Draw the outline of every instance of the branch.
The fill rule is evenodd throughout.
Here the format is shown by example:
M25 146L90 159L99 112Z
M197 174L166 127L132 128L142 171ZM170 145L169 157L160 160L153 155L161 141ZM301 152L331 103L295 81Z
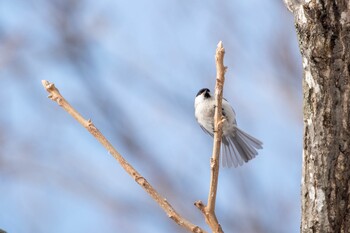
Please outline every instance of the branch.
M73 117L95 137L107 150L120 164L129 175L160 205L160 207L164 210L168 217L175 221L179 225L191 232L196 233L205 233L207 232L185 219L181 215L177 213L167 200L158 193L144 177L133 168L111 144L104 136L94 125L91 120L87 120L83 118L81 114L76 111L64 98L60 93L53 83L51 83L45 80L42 80L42 83L45 89L50 93L48 97L52 100L55 101L66 111Z
M221 41L218 44L215 57L216 61L216 66L217 72L216 79L215 96L216 106L214 118L214 138L213 151L210 163L211 168L211 172L210 185L208 197L208 203L206 207L201 201L197 201L195 204L197 208L199 208L204 215L207 223L211 228L213 232L218 233L224 233L216 217L215 210L217 188L218 184L219 169L220 159L219 161L220 152L222 137L222 127L224 120L222 117L222 109L223 87L224 85L226 68L223 63L224 56L225 50Z

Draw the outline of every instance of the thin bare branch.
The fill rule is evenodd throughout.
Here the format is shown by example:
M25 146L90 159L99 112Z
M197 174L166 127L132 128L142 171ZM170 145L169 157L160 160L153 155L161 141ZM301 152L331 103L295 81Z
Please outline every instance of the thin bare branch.
M215 212L216 195L218 182L219 167L219 160L220 152L222 137L222 109L223 87L225 79L224 73L225 75L226 68L223 64L224 55L225 51L223 47L222 42L220 41L217 48L215 57L216 61L216 67L217 71L215 93L216 107L215 111L214 120L215 124L214 129L215 129L214 138L213 152L211 160L211 174L210 189L208 199L208 203L207 207L209 212Z
M179 225L191 232L196 233L207 233L198 226L193 224L184 218L178 213L175 210L166 199L159 194L144 177L133 168L111 144L104 136L94 125L91 120L87 120L68 103L65 99L60 93L53 83L51 83L45 80L42 80L42 83L45 89L50 93L48 97L52 100L56 102L66 111L73 117L93 135L107 150L120 164L129 175L160 205L160 207L164 210L168 217L175 221Z
M221 226L218 222L215 212L216 196L218 183L219 169L219 161L220 152L222 137L222 124L224 120L222 117L222 109L223 87L224 85L226 68L223 63L224 56L225 50L221 41L218 44L215 57L216 61L216 67L217 71L215 92L216 106L214 118L214 140L213 151L210 163L211 169L210 190L209 188L208 203L206 207L201 201L196 201L195 205L204 215L207 223L211 228L214 233L223 233Z

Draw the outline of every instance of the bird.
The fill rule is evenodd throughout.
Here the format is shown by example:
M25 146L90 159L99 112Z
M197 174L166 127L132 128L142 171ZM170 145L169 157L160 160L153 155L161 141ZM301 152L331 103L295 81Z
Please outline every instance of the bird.
M224 119L221 149L221 158L223 167L236 167L241 166L258 155L257 149L262 149L263 143L259 140L245 132L237 127L236 116L235 112L227 100L223 97L222 102L222 115ZM194 103L195 113L195 117L198 123L205 133L206 133L213 137L214 135L214 115L216 106L215 99L211 94L209 88L203 88L198 91Z

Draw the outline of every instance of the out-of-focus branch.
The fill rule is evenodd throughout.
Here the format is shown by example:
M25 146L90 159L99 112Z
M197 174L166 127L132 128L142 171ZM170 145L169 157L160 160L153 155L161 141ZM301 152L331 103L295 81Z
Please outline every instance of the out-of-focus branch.
M204 215L207 223L211 228L213 232L218 233L222 233L223 231L216 217L215 210L217 188L218 184L219 168L219 161L220 152L222 137L222 124L224 120L222 117L222 109L223 87L224 85L226 68L223 63L224 56L225 50L221 41L220 41L217 46L215 58L216 60L216 68L217 70L216 79L215 96L216 106L214 118L214 138L213 151L210 164L211 168L211 173L210 186L208 198L208 203L206 207L201 201L197 201L195 204L202 212Z
M189 231L195 233L207 233L204 230L185 219L178 213L175 210L166 199L159 194L144 177L129 164L124 158L111 144L104 136L94 125L91 120L87 120L68 103L60 93L53 83L51 83L45 80L42 80L42 83L45 89L50 93L48 97L52 100L56 102L66 111L73 117L95 137L107 150L120 164L129 175L154 199L166 213L168 217L175 221L178 224Z

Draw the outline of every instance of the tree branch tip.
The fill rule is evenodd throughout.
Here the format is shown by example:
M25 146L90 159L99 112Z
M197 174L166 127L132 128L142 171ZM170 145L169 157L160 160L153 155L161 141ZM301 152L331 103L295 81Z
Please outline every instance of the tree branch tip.
M220 40L217 46L217 49L216 54L218 55L220 53L225 53L225 48L223 46L222 40L221 42Z
M50 82L46 80L41 80L43 86L46 88L47 85L51 83Z
M49 82L50 81L44 80L42 80L42 84L47 91L49 91L49 89L54 89L55 88L54 84Z
M203 202L200 200L197 201L193 204L196 206L203 205Z
M205 213L205 208L206 208L202 201L199 200L195 202L194 205L203 213Z
M219 48L223 48L223 42L220 40L218 43L217 47Z

